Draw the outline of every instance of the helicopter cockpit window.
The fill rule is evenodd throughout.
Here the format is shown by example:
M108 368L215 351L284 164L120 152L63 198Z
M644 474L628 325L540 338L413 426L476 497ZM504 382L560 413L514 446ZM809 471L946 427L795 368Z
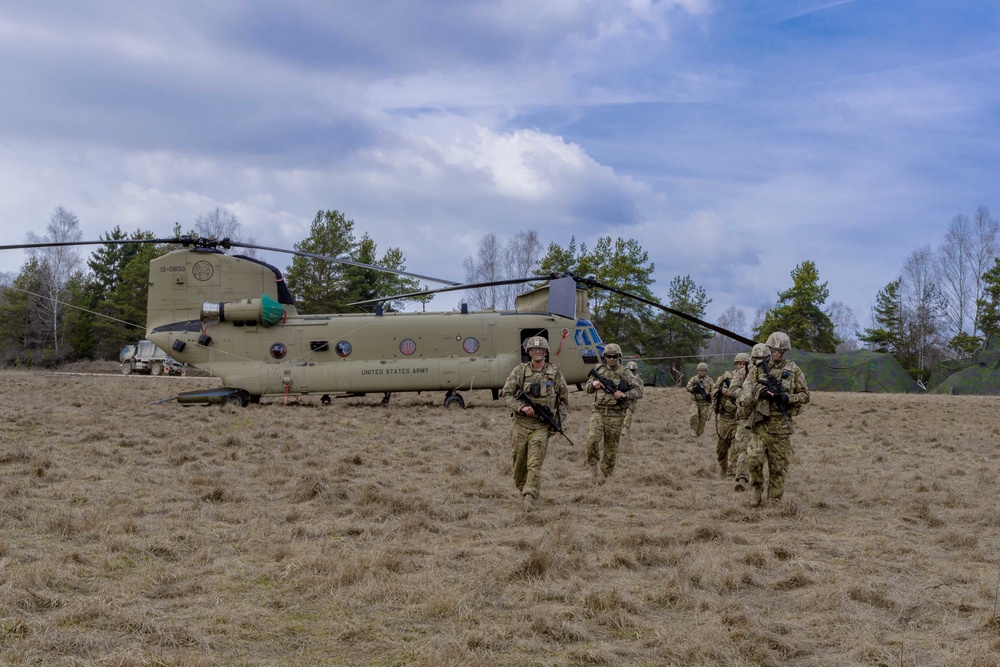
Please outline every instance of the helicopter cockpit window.
M574 333L574 337L575 341L578 346L589 346L593 344L590 338L589 332L584 329L576 329Z
M603 342L601 337L595 328L591 326L589 330L592 337L596 345Z
M352 347L350 343L345 341L340 341L335 345L335 350L338 356L342 357L346 357L350 355L352 351Z
M473 337L468 337L463 342L463 348L467 354L473 354L477 352L479 348L479 340Z
M408 356L414 354L416 350L416 343L410 339L406 339L401 342L399 346L400 352L404 355Z
M283 359L287 353L287 349L285 345L281 343L275 343L270 346L270 356L275 359Z

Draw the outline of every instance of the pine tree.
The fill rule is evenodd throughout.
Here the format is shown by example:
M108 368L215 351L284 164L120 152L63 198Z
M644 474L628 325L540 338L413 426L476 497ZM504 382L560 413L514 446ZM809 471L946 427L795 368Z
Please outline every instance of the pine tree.
M900 289L901 285L901 278L897 278L878 292L873 313L873 326L865 329L864 334L859 337L861 341L873 346L876 351L898 354L903 351L905 337L904 332L904 323Z
M766 315L761 325L754 333L754 339L763 340L772 332L781 331L788 335L794 348L815 352L834 353L839 342L834 333L834 325L828 314L821 309L829 294L826 282L820 283L817 269L814 262L806 260L791 271L794 286L778 294L778 302Z

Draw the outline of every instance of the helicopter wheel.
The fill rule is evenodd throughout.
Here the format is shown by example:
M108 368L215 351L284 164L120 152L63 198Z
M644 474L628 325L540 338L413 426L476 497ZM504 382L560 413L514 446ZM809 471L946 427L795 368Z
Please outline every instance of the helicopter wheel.
M249 401L249 397L244 391L238 391L227 397L224 404L229 406L238 407L245 407Z
M460 395L456 394L447 394L444 400L444 406L447 408L456 408L463 409L465 405L464 400Z
M331 399L329 395L325 394L321 397L320 401L322 405L330 405L331 403Z

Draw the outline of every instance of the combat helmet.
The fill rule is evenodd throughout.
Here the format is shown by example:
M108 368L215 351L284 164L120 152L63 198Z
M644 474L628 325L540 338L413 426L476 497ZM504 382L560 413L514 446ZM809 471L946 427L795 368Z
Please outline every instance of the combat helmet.
M548 342L546 338L539 336L535 336L525 340L524 347L525 351L529 351L534 348L538 348L548 350L549 348Z
M780 332L774 332L769 335L765 345L772 350L779 350L786 351L790 350L790 340L787 334Z
M620 357L622 353L620 346L617 344L611 343L606 345L603 352L603 356L613 355L617 355Z
M764 343L757 343L752 347L751 357L754 359L762 359L767 358L768 354L767 347Z
M750 363L751 358L749 354L745 352L741 352L736 355L734 361L734 365L739 362L742 362L746 364Z
M637 362L633 361L629 361L626 365L627 369L633 372L638 372L639 368Z
M702 362L698 364L697 369L699 371L703 370L708 371L708 367L707 363L703 362Z

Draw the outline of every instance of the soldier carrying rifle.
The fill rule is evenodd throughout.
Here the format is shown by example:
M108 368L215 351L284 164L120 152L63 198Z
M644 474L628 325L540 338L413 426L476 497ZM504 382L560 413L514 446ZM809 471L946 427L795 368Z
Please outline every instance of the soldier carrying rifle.
M549 437L556 433L563 433L562 426L563 415L567 406L568 390L564 376L557 366L548 363L546 357L549 348L547 339L541 336L534 336L524 341L524 348L530 357L530 361L519 365L511 371L501 392L501 397L513 413L514 422L511 436L514 484L522 496L522 501L526 510L532 510L539 496L542 477L541 471L547 449Z
M586 385L586 392L595 396L586 445L586 475L597 479L599 471L605 477L612 476L616 463L618 447L627 409L643 396L643 381L621 364L621 347L614 343L605 345L603 356L604 362L590 373L590 381ZM603 458L600 450L603 444Z
M711 392L713 380L708 374L708 365L703 362L697 365L697 374L691 377L686 386L686 390L693 395L693 402L690 415L690 426L695 437L701 436L712 412L712 405Z
M769 473L767 496L769 501L776 502L782 498L791 449L792 420L811 398L803 372L795 363L785 358L790 348L790 339L784 332L773 332L765 343L770 354L749 369L740 392L739 403L752 409L744 427L752 429L752 437L748 445L747 456L752 491L751 506L755 507L761 505L763 492L763 465L767 463Z

